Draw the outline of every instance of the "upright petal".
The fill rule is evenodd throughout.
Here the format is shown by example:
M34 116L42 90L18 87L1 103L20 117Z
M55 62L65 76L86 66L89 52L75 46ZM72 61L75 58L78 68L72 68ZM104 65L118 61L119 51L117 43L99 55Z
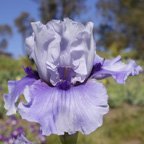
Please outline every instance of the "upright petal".
M43 82L39 81L38 81L31 86L27 87L26 94L25 92L25 97L29 97L30 98L27 104L27 105L20 103L19 108L20 115L25 119L29 121L38 122L41 126L42 131L43 135L47 135L54 134L63 135L65 131L66 132L70 134L72 134L78 131L82 132L84 134L89 134L102 125L103 119L103 115L107 113L108 112L108 108L107 99L108 99L106 91L103 85L94 80L90 80L86 83L75 87L73 87L67 90L61 90L57 88L53 87L50 87Z
M29 56L30 59L35 59L34 50L35 45L34 36L34 32L30 37L26 38L25 42L26 44L26 51Z
M125 79L126 80L128 76L133 75L131 76L138 75L142 70L143 69L134 62L136 61L131 60L126 64L121 61L121 57L119 56L111 60L107 60L101 59L101 62L99 57L99 60L98 58L99 62L94 64L96 65L95 66L99 63L100 63L101 66L99 70L95 70L97 71L93 72L92 77L94 77L98 79L100 79L104 78L108 76L112 76L117 82L121 84L125 83Z
M75 81L83 82L89 75L92 69L95 53L96 48L93 36L93 24L92 22L88 22L86 26L85 25L85 30L81 32L77 35L73 41L70 46L70 52L71 60L73 68L76 73L76 77L73 79L73 83L77 82Z
M60 41L60 36L51 28L46 25L45 25L40 22L34 22L31 24L34 32L33 35L27 38L26 41L27 50L30 57L31 58L35 61L40 78L47 82L51 81L50 80L51 75L54 68L52 70L51 67L49 65L54 65L54 66L57 65L57 60L59 56L59 52L60 46L59 47ZM47 65L47 63L50 64L48 65Z
M27 51L30 57L31 58L35 61L40 78L45 81L55 86L59 80L57 69L58 65L60 67L70 67L75 71L76 75L77 76L73 79L73 83L78 82L76 81L82 82L87 78L91 71L93 64L95 49L96 49L94 40L93 35L93 24L92 22L88 22L86 26L80 23L67 18L66 17L63 21L55 20L50 21L45 25L40 22L33 22L32 25L33 31L34 31L32 36L28 37L26 40Z
M65 18L63 22L63 32L61 42L61 46L60 63L61 66L71 67L75 71L76 75L72 82L73 83L78 82L76 81L82 82L87 78L91 71L93 64L95 53L96 48L93 36L93 24L92 22L88 22L85 27L83 24L73 21L67 18Z

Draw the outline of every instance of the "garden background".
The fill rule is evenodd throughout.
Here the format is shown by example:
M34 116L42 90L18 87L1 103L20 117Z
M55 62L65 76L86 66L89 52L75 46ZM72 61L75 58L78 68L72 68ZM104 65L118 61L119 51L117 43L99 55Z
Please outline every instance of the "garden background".
M6 0L1 0L0 5L0 144L4 144L4 140L7 144L11 143L11 138L15 136L23 131L28 139L39 144L59 144L60 140L57 136L53 135L49 137L45 137L40 134L39 127L36 123L29 123L21 119L19 115L8 117L4 108L4 104L2 95L7 92L7 81L14 79L18 80L25 75L23 71L23 66L34 66L33 62L28 60L24 47L25 49L24 41L26 37L30 35L32 31L30 26L30 22L40 20L44 23L52 19L63 19L63 17L69 17L80 22L84 23L91 21L95 23L94 34L97 46L97 54L106 58L111 58L120 54L124 60L128 60L128 58L135 59L137 63L143 66L144 64L144 0L138 0L84 0L27 0L23 1L13 0L14 1ZM108 90L109 97L110 111L104 118L104 125L90 135L86 136L80 134L78 140L78 144L144 144L144 77L142 73L141 75L129 78L124 85L120 85L110 78L102 81Z

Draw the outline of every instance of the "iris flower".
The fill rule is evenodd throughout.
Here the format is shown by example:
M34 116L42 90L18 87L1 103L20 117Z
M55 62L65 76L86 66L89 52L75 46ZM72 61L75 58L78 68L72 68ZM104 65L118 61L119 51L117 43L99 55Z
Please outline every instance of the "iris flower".
M107 90L102 83L97 80L99 80L110 76L115 79L117 83L123 84L128 76L133 76L138 74L143 69L132 60L129 60L127 64L123 63L120 56L113 59L106 59L102 58L96 54L96 48L93 33L93 23L89 22L85 25L67 18L62 21L58 20L51 20L45 25L40 22L33 22L32 25L33 32L31 36L26 39L26 45L29 58L34 60L37 69L33 70L28 67L24 69L26 74L27 75L18 81L8 81L8 87L9 93L4 95L5 108L7 109L7 115L15 114L18 111L22 118L31 122L35 122L40 124L43 135L49 135L53 134L62 135L67 132L70 135L80 131L83 134L90 134L103 124L103 117L109 110ZM24 95L26 102L18 101L20 95Z

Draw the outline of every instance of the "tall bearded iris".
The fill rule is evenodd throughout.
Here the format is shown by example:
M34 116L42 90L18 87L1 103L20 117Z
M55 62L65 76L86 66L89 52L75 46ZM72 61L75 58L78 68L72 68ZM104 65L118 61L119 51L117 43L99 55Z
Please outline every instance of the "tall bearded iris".
M103 119L103 115L107 113L109 108L108 103L108 98L106 90L102 83L97 81L106 77L111 76L119 83L123 84L129 75L130 76L137 75L143 69L139 66L131 59L127 64L122 63L120 55L113 59L106 60L98 56L95 52L96 48L93 36L93 22L88 22L85 26L82 24L66 18L64 21L52 20L45 25L40 22L36 22L32 23L33 32L32 36L28 37L26 40L27 51L30 58L34 60L38 71L34 71L29 68L25 68L26 76L18 81L9 81L8 84L9 93L4 96L5 106L8 115L14 114L17 110L23 119L30 121L39 123L40 124L43 136L52 134L63 135L64 133L73 134L79 131L84 134L89 134L102 125ZM26 103L20 102L16 107L16 103L22 93L26 99Z

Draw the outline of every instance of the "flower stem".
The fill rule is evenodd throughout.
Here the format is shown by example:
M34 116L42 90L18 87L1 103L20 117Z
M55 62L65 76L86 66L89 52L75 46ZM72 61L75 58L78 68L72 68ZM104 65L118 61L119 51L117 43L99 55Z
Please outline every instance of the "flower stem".
M66 133L65 134L60 136L61 143L64 144L76 144L77 143L78 133L77 131L77 133L70 135Z

